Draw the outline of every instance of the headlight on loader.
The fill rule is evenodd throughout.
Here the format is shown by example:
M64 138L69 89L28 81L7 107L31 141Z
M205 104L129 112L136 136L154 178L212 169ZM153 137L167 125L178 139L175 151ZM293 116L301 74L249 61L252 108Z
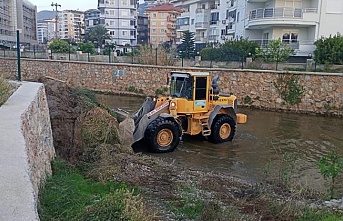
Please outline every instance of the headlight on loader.
M172 101L171 100L170 106L170 110L176 110L177 109L177 105L176 102Z

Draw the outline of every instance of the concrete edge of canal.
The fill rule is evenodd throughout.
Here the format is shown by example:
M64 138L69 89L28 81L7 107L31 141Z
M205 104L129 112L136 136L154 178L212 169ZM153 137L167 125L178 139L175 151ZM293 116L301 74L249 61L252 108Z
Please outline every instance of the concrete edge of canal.
M22 82L20 86L14 94L9 98L5 104L0 107L0 191L0 220L39 220L37 209L38 201L38 192L41 185L49 174L51 174L51 162L55 155L49 112L44 85L40 83Z

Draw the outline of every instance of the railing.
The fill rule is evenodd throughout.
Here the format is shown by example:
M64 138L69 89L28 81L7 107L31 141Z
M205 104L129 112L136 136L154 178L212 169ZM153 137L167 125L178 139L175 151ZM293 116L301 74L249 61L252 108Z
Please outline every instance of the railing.
M249 13L249 20L261 19L280 18L296 18L300 19L303 18L303 13L318 13L318 9L314 8L304 8L306 9L298 8L289 8L286 7L282 8L262 8L251 10Z
M169 37L176 37L176 33L167 33L166 35Z
M171 24L167 24L167 28L170 29L174 29L172 30L176 29L176 26L175 26Z
M214 41L218 40L219 35L209 35L208 38L208 40L213 41Z
M197 36L195 37L195 41L200 42L206 42L206 41L205 37L201 37Z
M195 28L207 28L209 24L208 22L196 22L195 24Z
M314 40L286 40L288 41L283 40L283 42L287 44L290 47L294 49L299 49L301 45L314 45ZM260 47L260 48L264 48L270 41L271 40L256 39L252 39L249 41L257 43Z

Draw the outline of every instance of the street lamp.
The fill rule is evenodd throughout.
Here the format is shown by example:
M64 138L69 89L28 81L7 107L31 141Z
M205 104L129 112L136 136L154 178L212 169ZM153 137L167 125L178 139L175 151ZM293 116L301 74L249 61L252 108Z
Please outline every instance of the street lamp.
M184 63L183 65L184 62L183 58L184 60L183 56L183 52L182 54L183 51L179 51L179 54L181 58L181 64L183 68Z
M21 29L17 29L16 33L17 41L17 59L18 71L18 75L17 80L20 81L21 81L21 54L20 41L20 37Z

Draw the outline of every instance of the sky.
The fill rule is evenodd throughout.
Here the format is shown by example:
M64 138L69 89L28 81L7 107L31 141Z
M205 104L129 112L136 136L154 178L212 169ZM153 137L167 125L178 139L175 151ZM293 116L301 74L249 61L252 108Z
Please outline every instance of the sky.
M89 9L93 9L97 8L97 0L58 0L54 1L44 0L28 0L32 3L37 6L37 10L38 12L44 10L51 10L55 8L56 7L52 7L51 4L52 2L61 5L58 10L64 10L68 9L73 10L79 10L84 11ZM139 1L142 2L142 0Z

